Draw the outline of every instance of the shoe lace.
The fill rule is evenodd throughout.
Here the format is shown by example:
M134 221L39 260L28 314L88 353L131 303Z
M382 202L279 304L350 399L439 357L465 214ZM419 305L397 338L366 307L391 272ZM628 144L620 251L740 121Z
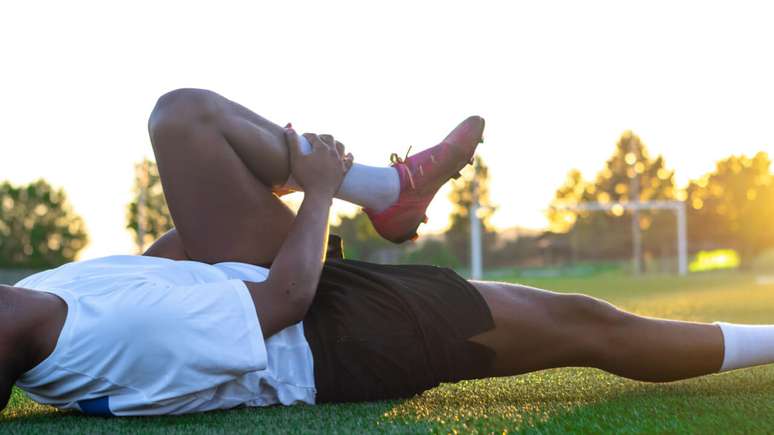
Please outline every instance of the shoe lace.
M401 164L405 165L405 161L408 157L411 150L412 146L409 147L404 158L402 158L396 153L392 153L390 156L390 162L394 165ZM408 180L410 185L412 189L416 189L412 174L411 175L411 170L407 167L406 173L408 176ZM422 171L421 165L419 170Z
M403 164L408 157L412 146L409 146L409 147L404 158L402 158L396 153L392 153L390 156L390 162L393 164Z

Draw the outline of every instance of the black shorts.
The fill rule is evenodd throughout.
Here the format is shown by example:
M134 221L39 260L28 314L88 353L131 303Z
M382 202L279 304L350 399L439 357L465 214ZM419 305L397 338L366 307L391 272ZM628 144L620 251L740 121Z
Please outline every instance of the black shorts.
M481 295L471 284L449 269L430 266L373 264L359 261L334 259L326 261L315 298L304 321L304 330L314 358L314 371L318 403L368 401L409 397L445 382L486 377L489 373L494 359L494 351L467 339L495 328L491 313Z

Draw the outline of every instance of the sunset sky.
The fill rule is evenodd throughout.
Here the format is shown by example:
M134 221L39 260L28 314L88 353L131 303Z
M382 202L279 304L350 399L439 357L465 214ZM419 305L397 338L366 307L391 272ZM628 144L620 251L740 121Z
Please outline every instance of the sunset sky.
M3 47L0 71L0 179L22 184L40 177L65 188L77 212L84 217L93 242L80 258L133 252L132 242L124 227L135 162L152 154L145 127L148 115L158 95L178 87L210 88L280 124L291 120L298 130L335 134L364 164L386 164L390 153L433 146L458 122L473 113L487 118L486 141L479 150L492 171L492 199L500 206L493 222L499 227L545 227L544 210L569 169L578 167L590 178L602 167L623 130L633 129L654 154L664 154L680 185L713 169L714 161L732 154L774 151L774 35L771 7L765 2L586 1L500 2L409 1L373 2L214 2L132 1L117 6L112 2L7 2L0 6L0 39ZM442 231L450 207L443 192L430 209L430 222L423 231Z

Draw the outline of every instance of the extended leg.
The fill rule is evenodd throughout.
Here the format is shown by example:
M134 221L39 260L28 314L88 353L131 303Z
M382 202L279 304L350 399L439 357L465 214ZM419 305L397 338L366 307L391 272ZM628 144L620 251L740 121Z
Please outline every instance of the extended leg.
M624 377L646 381L662 382L688 378L718 372L723 361L724 343L720 328L715 325L646 318L622 311L607 303L591 297L575 294L561 294L515 285L486 282L472 282L485 298L493 314L496 328L472 339L495 350L497 354L492 376L507 376L551 368L574 366L595 367Z

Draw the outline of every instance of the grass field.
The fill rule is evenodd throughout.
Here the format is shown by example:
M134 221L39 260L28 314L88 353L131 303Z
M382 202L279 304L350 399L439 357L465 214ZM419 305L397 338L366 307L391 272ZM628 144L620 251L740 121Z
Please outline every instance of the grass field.
M0 418L0 433L193 433L338 432L351 433L374 432L496 432L555 433L569 432L664 433L774 433L774 366L770 366L663 385L641 383L620 379L597 370L583 369L552 370L523 376L444 385L409 400L345 405L299 406L290 408L246 409L179 417L108 419L84 417L77 413L65 413L31 403L20 391L15 391L9 407ZM774 323L774 282L756 283L756 276L737 274L706 274L683 279L667 277L633 279L617 276L598 277L593 279L536 279L525 283L562 291L580 291L610 300L618 305L641 314L701 321L763 322Z

